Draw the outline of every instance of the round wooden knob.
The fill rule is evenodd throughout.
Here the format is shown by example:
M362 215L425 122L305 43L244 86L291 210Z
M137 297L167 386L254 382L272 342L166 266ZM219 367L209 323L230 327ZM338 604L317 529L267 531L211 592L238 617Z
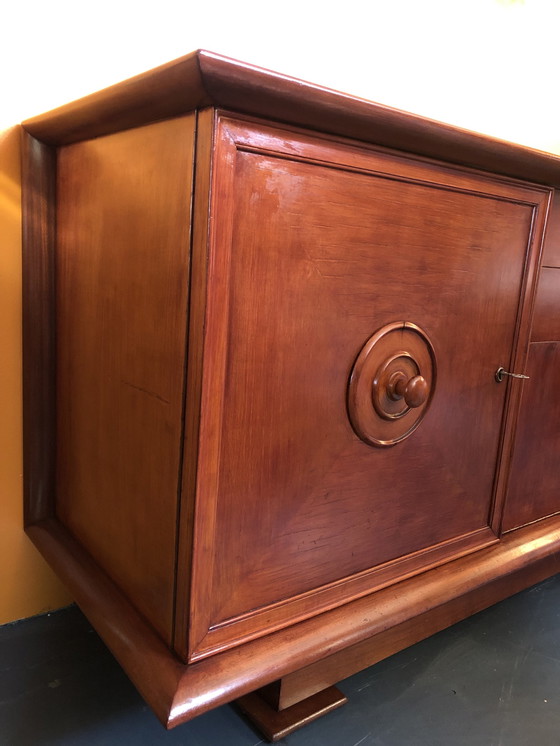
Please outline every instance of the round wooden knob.
M419 407L426 402L429 395L429 385L423 376L417 375L407 381L405 374L398 374L395 378L394 382L390 382L389 386L394 393L392 398L404 398L408 407L413 408Z
M436 387L436 355L432 344L426 332L412 322L392 322L379 329L366 341L355 362L350 378L347 397L348 413L353 428L358 437L368 445L383 447L393 446L409 437L417 428L427 412Z

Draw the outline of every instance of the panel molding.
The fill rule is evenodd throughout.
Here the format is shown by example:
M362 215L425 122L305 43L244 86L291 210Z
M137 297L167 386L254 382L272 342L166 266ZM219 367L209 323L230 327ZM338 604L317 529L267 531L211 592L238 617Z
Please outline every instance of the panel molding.
M279 130L250 119L234 119L226 112L218 119L216 139L218 169L213 170L212 185L213 205L220 204L220 220L215 220L211 208L209 247L220 246L219 252L210 247L208 268L201 262L193 277L195 286L208 286L202 379L207 382L202 389L198 487L198 502L195 512L193 572L188 660L195 661L328 610L434 566L493 543L502 502L503 480L496 479L494 494L494 524L446 541L300 594L230 617L215 619L207 601L208 595L212 596L217 558L216 528L221 446L221 426L226 387L227 335L231 308L230 273L234 211L233 201L235 164L238 153L251 153L393 180L504 201L529 207L534 215L527 241L522 285L511 364L518 366L526 354L528 343L528 326L535 272L540 256L542 237L550 190L511 182L507 179L456 169L443 168L426 178L426 165L405 156L356 146L339 140L315 138L290 128L280 130L295 137L280 138ZM518 402L517 391L508 388L504 412L510 412L502 424L501 437L507 453L513 433ZM395 161L398 165L397 175L390 170ZM331 151L331 160L325 158L326 146ZM507 471L508 458L499 465ZM362 165L369 156L371 166ZM260 144L254 146L254 132Z
M510 533L497 544L404 581L398 585L399 592L388 588L300 623L296 634L290 629L285 629L193 664L182 664L115 586L64 528L55 521L43 521L27 528L29 536L68 587L74 598L163 724L172 728L216 707L315 663L319 669L311 672L312 679L326 676L335 656L365 641L364 646L355 648L362 657L363 668L560 571L560 518L556 517ZM387 630L390 640L380 657L376 639L384 647ZM350 656L347 660L353 672L359 670ZM328 653L325 663L326 675L321 662Z
M210 106L234 110L259 117L267 117L323 132L353 138L466 166L547 184L560 185L560 159L556 156L435 121L299 80L204 50L198 50L159 67L27 121L23 125L32 135L49 144L65 144L144 124L168 117L179 116L194 109Z

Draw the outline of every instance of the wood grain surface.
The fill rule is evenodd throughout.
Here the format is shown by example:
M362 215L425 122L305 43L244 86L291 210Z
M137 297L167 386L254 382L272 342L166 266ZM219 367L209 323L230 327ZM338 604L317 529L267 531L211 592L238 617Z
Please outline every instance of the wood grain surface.
M286 629L191 665L182 665L129 602L78 543L55 520L28 527L29 535L68 586L76 600L137 687L167 727L174 727L211 709L324 659L332 675L334 665L341 677L362 669L380 658L375 644L385 631L395 629L395 635L385 648L384 657L560 571L560 519L556 517L506 535L500 543L405 581L398 586L398 594L391 588L303 622L295 630ZM327 674L320 665L315 672L318 681ZM350 649L349 666L344 668L344 652Z
M262 125L223 119L216 146L210 219L212 227L209 261L190 635L192 659L294 622L495 539L489 527L508 387L496 384L493 373L505 361L524 359L527 347L527 310L520 301L538 260L548 193L493 179ZM416 323L428 333L436 353L439 381L430 409L414 435L393 448L378 450L357 439L346 412L346 392L354 360L373 331L399 319Z
M542 267L540 274L533 317L533 324L531 334L531 341L536 342L560 341L560 268Z
M558 465L560 450L560 400L558 393L560 378L560 341L531 344L527 370L530 379L523 382L523 398L503 520L503 527L505 531L524 525L548 515L560 512L560 472Z
M424 119L201 51L24 123L24 427L26 523L29 532L163 723L170 727L271 683L277 706L286 708L372 663L560 570L558 274L560 270L559 158ZM424 408L416 431L383 449L360 440L348 415L350 373L367 341L384 325L421 326L433 344L434 371L419 394L406 387L423 373L407 362L398 387L385 360L414 357L403 334L383 354L371 399L379 417L393 413L393 395ZM531 376L529 380L494 378L499 367Z
M560 186L560 157L444 124L345 94L200 49L183 57L82 99L26 121L23 126L35 137L48 144L65 144L137 126L168 117L178 116L198 108L212 106L290 123L322 132L345 136L380 145L555 186Z
M56 378L55 319L55 231L56 151L23 132L22 137L22 203L23 237L22 276L23 397L24 520L26 525L53 516L55 501L55 456L56 440L54 431Z
M58 164L57 330L58 451L57 515L169 643L172 637L178 489L180 480L189 256L189 237L194 131L192 115L62 148Z
M209 234L209 216L212 157L215 111L207 109L197 115L196 186L193 205L191 269L189 303L189 319L185 403L185 419L183 449L182 489L179 519L175 607L174 649L183 660L187 660L190 610L192 559L193 544L198 540L194 533L194 516L196 485L198 473L198 453L200 430L200 411L202 380L202 363L204 355L204 334L207 280L206 270ZM203 546L201 550L213 554L213 546Z
M550 211L543 254L543 266L552 267L560 268L560 196L555 192Z
M297 730L347 703L347 698L335 687L330 687L297 702L288 708L277 710L271 706L267 700L261 697L260 692L251 693L236 700L236 705L251 721L269 742L277 742Z

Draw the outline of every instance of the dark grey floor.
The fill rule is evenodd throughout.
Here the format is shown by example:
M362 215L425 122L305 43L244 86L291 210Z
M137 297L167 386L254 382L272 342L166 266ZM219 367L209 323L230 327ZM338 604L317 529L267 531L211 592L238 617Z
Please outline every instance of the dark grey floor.
M560 574L342 682L340 688L349 696L349 704L280 742L292 746L560 746ZM72 607L55 613L0 628L0 745L5 746L32 746L46 744L73 746L112 746L117 744L207 746L255 746L264 742L231 706L224 706L168 733L162 728L79 611Z

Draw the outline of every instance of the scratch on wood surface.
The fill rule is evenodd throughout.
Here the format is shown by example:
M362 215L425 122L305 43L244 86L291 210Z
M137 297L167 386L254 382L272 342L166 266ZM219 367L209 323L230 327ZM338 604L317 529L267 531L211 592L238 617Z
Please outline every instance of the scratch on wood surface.
M149 390L129 382L121 379L121 383L127 386L137 390L148 395L164 403L169 404L169 401L163 397Z

